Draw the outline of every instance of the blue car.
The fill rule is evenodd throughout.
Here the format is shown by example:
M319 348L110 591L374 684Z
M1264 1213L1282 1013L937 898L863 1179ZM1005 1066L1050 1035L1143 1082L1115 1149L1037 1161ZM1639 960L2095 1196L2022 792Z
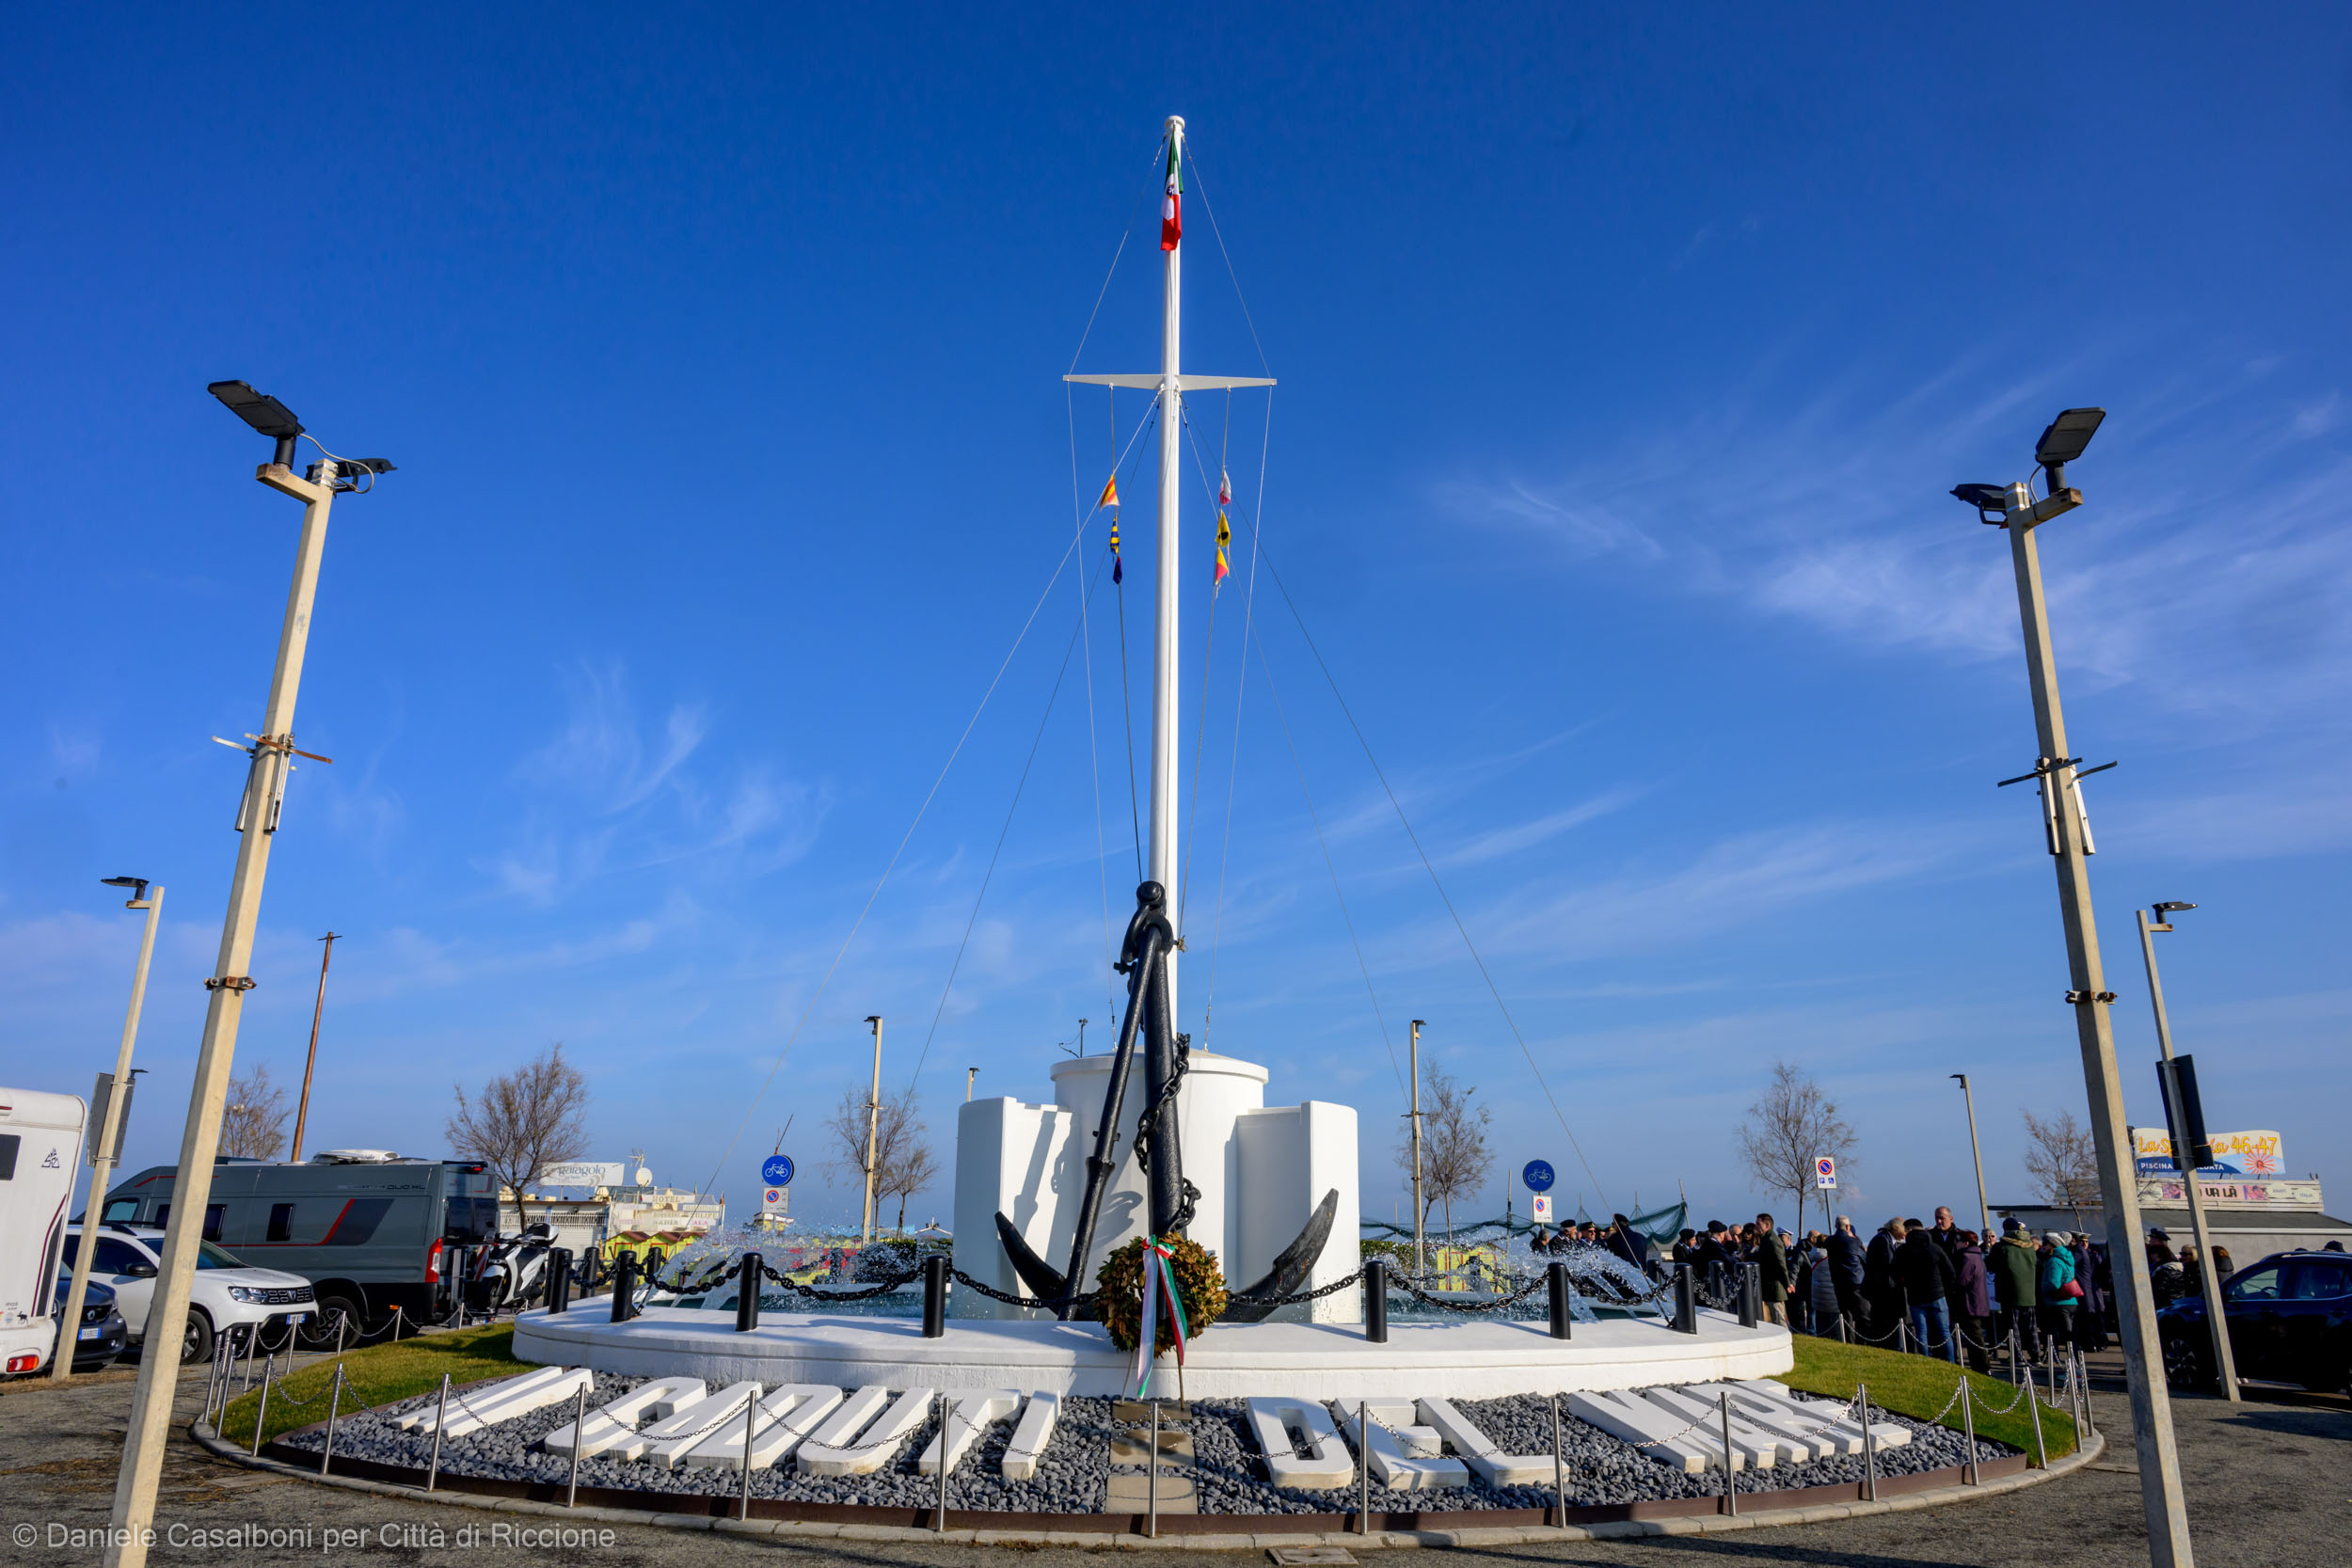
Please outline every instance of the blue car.
M111 1286L93 1278L87 1282L80 1324L74 1329L73 1369L76 1372L102 1369L122 1354L129 1345L129 1332ZM70 1286L70 1275L62 1273L57 1276L55 1296L55 1312L61 1320ZM61 1324L60 1338L67 1332Z
M2241 1378L2299 1385L2315 1391L2333 1392L2352 1387L2352 1257L2341 1252L2296 1251L2272 1255L2230 1275L2221 1291L2235 1370ZM2157 1320L2169 1382L2189 1386L2212 1386L2216 1378L2202 1294L2178 1298L2158 1310Z

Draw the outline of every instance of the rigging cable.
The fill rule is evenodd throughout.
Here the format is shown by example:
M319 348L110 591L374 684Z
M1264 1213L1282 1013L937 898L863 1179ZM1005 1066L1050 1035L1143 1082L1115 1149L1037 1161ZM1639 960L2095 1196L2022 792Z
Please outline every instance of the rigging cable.
M1213 918L1208 985L1202 1024L1202 1044L1205 1049L1210 1034L1218 956L1221 946L1221 923L1236 794L1243 698L1246 692L1247 655L1252 634L1258 535L1253 527L1250 570L1245 586L1244 621L1244 655L1237 681L1232 747L1230 764L1228 806L1221 843L1216 900ZM1270 423L1273 388L1267 388L1258 493L1254 513L1262 517L1267 461L1270 451Z
M911 1094L926 1062L979 913L1036 759L1060 689L1065 682L1068 666L1078 647L1084 625L1082 609L1081 624L1073 631L1043 712L977 893L917 1060L907 1083ZM1102 574L1098 562L1094 579L1083 583L1081 607Z
M1514 1037L1557 1119L1604 1204L1608 1201L1605 1190L1584 1154L1534 1054L1419 838L1352 711L1270 555L1260 546L1268 571L1358 739L1391 804Z
M719 1174L828 988L831 981L944 783L1055 586L1083 540L1082 531L1068 545L950 752L820 980L806 1007L797 1021L713 1170L708 1190L714 1190ZM1131 451L1149 420L1141 422L1128 443Z
M1210 221L1213 235L1216 239L1236 293L1236 298L1263 369L1271 375L1270 367L1238 279L1237 271L1232 264L1205 190L1205 181L1200 176L1190 142L1184 145L1185 159L1193 164L1194 188Z
M1193 849L1202 755L1204 750L1210 678L1213 669L1214 636L1219 594L1214 585L1204 639L1200 713L1196 725L1196 753L1184 827L1184 851L1177 893L1175 927L1180 945L1185 930L1184 913L1188 896L1190 865ZM1198 467L1198 446L1190 421L1188 408L1180 397L1179 408L1187 443L1194 446ZM1207 490L1212 512L1219 512L1218 489L1211 485ZM1231 388L1227 389L1227 423L1230 427Z
M1089 754L1098 850L1098 884L1101 897L1107 995L1112 999L1112 1009L1116 1011L1116 985L1108 978L1117 957L1111 933L1107 890L1107 855L1101 801L1099 754L1094 697L1091 681L1091 637L1087 616L1091 587L1081 590L1080 625L1085 649L1084 670L1089 737ZM1073 532L1082 534L1088 515L1078 472L1074 425L1074 388L1065 382L1069 423L1073 505Z
M1133 705L1130 687L1129 659L1123 607L1123 581L1114 584L1120 639L1120 665L1121 676L1122 714L1125 734L1130 788L1131 819L1137 881L1143 880L1138 794L1133 738ZM1147 428L1158 416L1158 401L1154 399L1146 417Z
M1315 834L1328 871L1343 917L1353 945L1392 1070L1402 1092L1407 1092L1364 955L1313 803L1301 760L1282 708L1262 637L1253 637L1264 674L1264 681L1297 774Z

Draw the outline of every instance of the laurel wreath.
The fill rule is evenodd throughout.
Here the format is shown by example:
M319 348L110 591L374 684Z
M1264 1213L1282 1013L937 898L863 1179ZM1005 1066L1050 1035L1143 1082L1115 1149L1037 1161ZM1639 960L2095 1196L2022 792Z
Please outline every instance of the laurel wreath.
M1179 1237L1164 1243L1169 1252L1165 1266L1183 1307L1191 1338L1197 1338L1222 1316L1229 1303L1229 1293L1216 1255L1186 1238ZM1115 1346L1132 1353L1140 1335L1144 1241L1140 1237L1108 1253L1097 1274L1098 1311ZM1163 1310L1158 1319L1153 1354L1165 1353L1175 1344L1173 1324Z

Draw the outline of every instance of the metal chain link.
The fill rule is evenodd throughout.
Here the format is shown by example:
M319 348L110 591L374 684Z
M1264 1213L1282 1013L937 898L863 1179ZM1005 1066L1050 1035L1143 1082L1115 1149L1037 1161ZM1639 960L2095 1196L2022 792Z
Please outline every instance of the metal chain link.
M1057 1310L1064 1307L1090 1307L1099 1300L1101 1291L1073 1293L1053 1298L1025 1297L998 1290L952 1266L950 1272L955 1280L983 1295L1005 1304L1033 1309Z
M1319 1288L1276 1296L1262 1296L1235 1294L1229 1298L1230 1302L1271 1308L1314 1301L1359 1284L1364 1275L1360 1268L1348 1275Z

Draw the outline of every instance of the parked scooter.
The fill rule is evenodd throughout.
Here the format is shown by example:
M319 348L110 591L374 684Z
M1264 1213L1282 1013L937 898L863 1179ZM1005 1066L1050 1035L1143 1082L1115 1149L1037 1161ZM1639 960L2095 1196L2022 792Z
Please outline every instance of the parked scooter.
M485 1249L468 1289L468 1309L472 1315L490 1316L501 1310L517 1310L545 1296L548 1282L549 1253L554 1240L550 1225L545 1220L531 1224L515 1237L499 1237Z

